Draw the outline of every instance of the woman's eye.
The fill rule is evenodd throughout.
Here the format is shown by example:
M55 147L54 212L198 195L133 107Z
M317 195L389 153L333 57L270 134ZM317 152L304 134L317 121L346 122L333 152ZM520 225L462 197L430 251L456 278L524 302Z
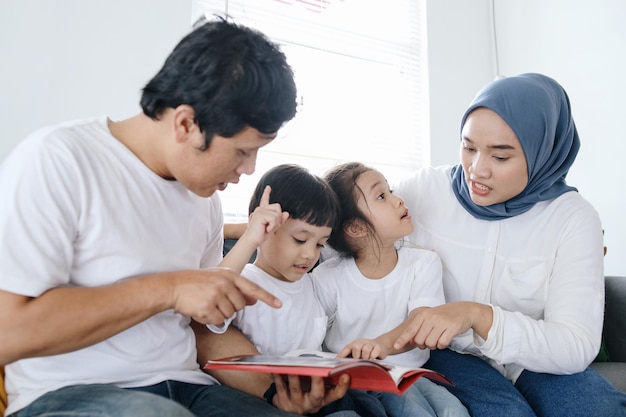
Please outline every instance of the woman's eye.
M465 151L470 152L474 152L475 150L476 149L466 146L463 147Z
M303 244L307 242L305 240L301 240L296 238L293 238L296 243L299 244Z
M508 160L510 158L506 157L500 157L494 156L494 159L499 162L503 162Z

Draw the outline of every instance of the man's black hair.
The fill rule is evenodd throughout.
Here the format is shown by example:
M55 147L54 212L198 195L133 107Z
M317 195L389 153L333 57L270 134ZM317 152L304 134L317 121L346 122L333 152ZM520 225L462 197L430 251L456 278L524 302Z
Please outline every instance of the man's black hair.
M222 20L206 22L195 29L181 40L168 57L160 71L144 87L140 103L144 113L156 121L165 110L185 104L190 105L195 110L195 121L205 136L205 149L209 146L211 138L215 134L225 137L232 137L249 126L267 134L276 133L283 124L294 117L296 110L296 89L292 71L279 48L258 31Z

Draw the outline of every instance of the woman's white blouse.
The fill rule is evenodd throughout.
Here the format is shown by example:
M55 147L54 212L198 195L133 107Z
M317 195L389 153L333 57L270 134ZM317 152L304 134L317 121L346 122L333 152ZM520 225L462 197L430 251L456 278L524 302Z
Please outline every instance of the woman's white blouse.
M455 350L485 357L510 380L515 381L523 369L554 374L569 374L583 371L596 356L600 346L604 308L603 242L601 224L597 211L577 192L568 192L553 200L539 203L526 213L501 221L487 221L474 218L459 204L451 189L450 166L421 169L395 186L393 191L403 197L416 226L409 239L419 245L437 252L442 259L445 297L448 302L464 300L488 304L493 308L493 323L485 341L470 331L457 337L451 347Z

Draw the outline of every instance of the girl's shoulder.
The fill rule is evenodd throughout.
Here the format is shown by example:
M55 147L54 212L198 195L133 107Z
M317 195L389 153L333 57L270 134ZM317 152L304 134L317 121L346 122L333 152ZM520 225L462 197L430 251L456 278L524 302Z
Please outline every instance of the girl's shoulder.
M335 254L335 255L320 262L320 264L315 267L311 272L313 276L317 275L320 272L327 272L341 267L347 264L352 258L346 258Z
M408 262L408 263L417 261L422 262L441 262L439 255L435 251L428 249L422 247L412 242L408 241L403 241L398 249L398 257L400 262Z

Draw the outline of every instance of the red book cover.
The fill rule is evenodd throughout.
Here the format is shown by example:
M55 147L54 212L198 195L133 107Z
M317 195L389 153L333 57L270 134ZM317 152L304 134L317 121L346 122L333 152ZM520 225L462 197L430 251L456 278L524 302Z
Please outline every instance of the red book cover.
M345 373L349 374L351 379L350 388L389 392L400 394L404 392L420 377L426 377L432 380L452 385L451 381L438 372L422 368L413 368L392 364L384 361L346 358L337 358L332 354L323 352L297 351L284 356L250 355L229 357L217 360L212 360L203 366L205 370L216 369L246 371L321 377L328 379L328 384L336 385L339 376Z

